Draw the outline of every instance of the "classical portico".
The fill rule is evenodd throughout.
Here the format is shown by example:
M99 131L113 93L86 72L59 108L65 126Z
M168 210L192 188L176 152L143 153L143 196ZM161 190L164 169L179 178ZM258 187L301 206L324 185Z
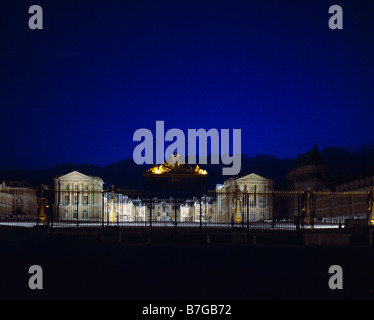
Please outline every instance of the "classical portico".
M77 171L73 171L65 175L54 178L55 190L55 198L58 199L57 204L57 212L55 212L55 217L62 219L98 219L102 217L103 187L104 182L101 178L94 176L88 176Z
M216 185L217 203L217 215L216 220L223 222L230 222L235 215L238 215L237 211L239 205L242 217L241 221L246 220L252 222L265 220L269 218L272 209L271 192L273 189L273 180L265 178L254 173L253 173L237 178L230 178L222 185Z

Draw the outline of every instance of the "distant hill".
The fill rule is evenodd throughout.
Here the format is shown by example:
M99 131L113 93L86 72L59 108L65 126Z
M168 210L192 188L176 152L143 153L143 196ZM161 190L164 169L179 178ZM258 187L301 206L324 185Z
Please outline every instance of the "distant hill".
M42 184L53 186L53 178L67 173L76 170L85 174L99 176L104 180L106 189L113 184L118 188L133 189L144 189L144 181L143 172L152 165L136 165L132 159L129 158L103 167L94 165L82 164L80 165L71 163L56 165L50 168L28 170L14 168L0 167L0 181L5 180L23 180L35 185ZM340 147L328 147L320 151L321 157L327 165L329 169L331 182L345 181L357 178L374 173L374 145L362 147L359 151L353 152ZM240 176L253 172L265 177L273 179L275 183L275 188L282 188L285 184L285 177L288 171L294 167L298 158L286 158L280 159L273 155L258 155L254 157L249 157L246 155L242 155L242 162ZM222 176L222 164L216 165L210 164L210 157L208 157L208 164L200 166L208 171L208 189L214 189L216 184L222 183L230 177L228 176Z

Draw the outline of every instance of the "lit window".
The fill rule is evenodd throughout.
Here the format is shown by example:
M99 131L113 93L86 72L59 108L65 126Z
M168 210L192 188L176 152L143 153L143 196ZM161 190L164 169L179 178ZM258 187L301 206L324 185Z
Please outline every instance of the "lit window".
M255 221L255 214L256 213L252 212L250 214L250 221L253 222Z

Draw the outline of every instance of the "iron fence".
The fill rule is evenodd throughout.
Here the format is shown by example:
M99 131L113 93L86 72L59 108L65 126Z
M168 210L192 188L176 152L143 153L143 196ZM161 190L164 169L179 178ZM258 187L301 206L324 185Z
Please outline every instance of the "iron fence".
M131 228L172 228L181 230L214 228L218 229L245 228L249 230L286 230L295 231L304 228L318 229L323 228L344 228L352 226L367 226L371 224L372 216L372 191L354 192L314 192L310 190L302 191L226 192L210 192L206 195L187 199L175 198L160 199L155 197L151 199L144 198L144 193L140 192L112 191L108 192L87 190L49 190L45 195L36 194L38 206L36 215L11 214L5 215L0 215L0 225L31 227L37 225L47 225L51 228L84 228L88 227L101 228L108 226L115 226Z

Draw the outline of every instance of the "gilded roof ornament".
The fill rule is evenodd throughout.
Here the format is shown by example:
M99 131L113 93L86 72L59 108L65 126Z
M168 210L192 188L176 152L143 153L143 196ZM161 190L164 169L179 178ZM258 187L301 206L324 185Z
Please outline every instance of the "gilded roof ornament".
M187 165L189 164L180 163L181 161L179 159L180 155L178 154L176 150L172 153L172 157L169 162L165 161L162 165L155 165L151 168L146 171L146 174L153 174L157 175L168 174L181 174L202 175L207 175L207 171L199 168L200 167L196 164L195 166Z

